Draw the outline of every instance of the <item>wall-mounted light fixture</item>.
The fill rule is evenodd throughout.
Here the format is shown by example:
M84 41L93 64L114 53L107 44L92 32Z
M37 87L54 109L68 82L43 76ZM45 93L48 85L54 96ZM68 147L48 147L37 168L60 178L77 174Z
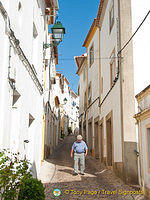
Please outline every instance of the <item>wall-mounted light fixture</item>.
M63 40L63 36L65 33L65 29L60 21L59 21L55 24L54 25L51 29L53 35L54 41L53 43L47 44L47 43L43 45L43 48L46 49L53 46L58 46L61 41Z

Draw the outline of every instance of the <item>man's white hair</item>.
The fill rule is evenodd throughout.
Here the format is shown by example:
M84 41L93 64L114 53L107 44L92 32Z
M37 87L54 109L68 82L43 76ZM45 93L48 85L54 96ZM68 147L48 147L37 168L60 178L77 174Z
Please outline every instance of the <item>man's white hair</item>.
M77 138L77 140L82 140L82 135L78 135Z

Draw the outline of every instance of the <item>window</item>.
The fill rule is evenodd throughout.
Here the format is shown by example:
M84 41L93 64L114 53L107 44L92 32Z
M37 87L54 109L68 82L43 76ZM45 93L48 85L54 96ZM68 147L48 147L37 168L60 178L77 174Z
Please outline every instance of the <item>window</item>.
M91 104L92 96L91 81L88 88L88 104L90 105Z
M109 33L111 33L112 27L113 29L114 21L114 0L112 0L112 2L109 13Z
M86 93L85 91L84 98L84 110L86 110L87 106L87 102Z
M86 67L84 67L83 74L83 79L85 82L86 78Z
M90 68L94 62L94 46L92 45L90 49Z
M21 96L17 90L13 90L13 99L12 104L13 108L16 108L15 104L16 106L16 103L20 97Z
M78 85L78 96L80 96L80 85Z
M115 50L113 50L113 52L111 56L110 69L110 87L111 85L111 88L114 83L116 75L115 62Z
M38 35L38 33L34 22L33 25L33 34L34 40Z
M29 128L35 119L29 112Z
M150 172L150 124L149 127L147 129L147 155L148 169L149 174Z
M22 7L21 2L19 2L18 7L18 11L21 11Z

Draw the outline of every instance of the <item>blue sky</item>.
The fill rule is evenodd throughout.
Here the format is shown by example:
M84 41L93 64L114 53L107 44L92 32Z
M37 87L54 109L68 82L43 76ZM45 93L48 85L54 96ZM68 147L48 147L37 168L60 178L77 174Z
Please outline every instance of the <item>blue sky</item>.
M64 27L66 28L66 33L62 42L59 46L59 63L57 67L57 70L64 74L67 78L70 83L70 87L76 92L79 78L76 74L77 69L74 60L74 56L79 55L80 55L86 51L86 49L82 47L82 45L87 34L92 23L94 18L96 17L99 5L100 0L59 0L59 16L58 20L62 22Z

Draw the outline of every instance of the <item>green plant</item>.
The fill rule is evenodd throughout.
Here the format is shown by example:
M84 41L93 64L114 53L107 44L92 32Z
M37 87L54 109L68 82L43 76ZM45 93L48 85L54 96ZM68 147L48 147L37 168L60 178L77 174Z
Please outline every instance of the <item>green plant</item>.
M3 200L13 200L18 197L18 192L20 187L21 181L24 178L29 178L32 176L29 170L29 163L26 159L26 158L22 160L17 157L19 157L19 153L16 154L4 149L5 150L0 151L0 199Z
M34 178L27 178L22 180L22 184L21 184L19 193L18 200L44 200L45 198L44 189L45 191L45 189L42 183L38 180Z
M61 135L62 140L63 138L64 140L65 135L63 132Z
M69 136L72 132L72 131L71 127L68 127L68 134Z

